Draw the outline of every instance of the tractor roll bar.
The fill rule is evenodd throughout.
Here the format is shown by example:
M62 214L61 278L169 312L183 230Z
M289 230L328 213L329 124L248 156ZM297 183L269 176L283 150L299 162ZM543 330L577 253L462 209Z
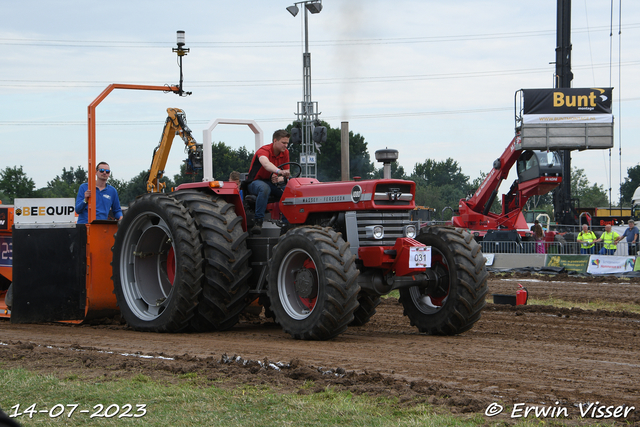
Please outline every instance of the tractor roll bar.
M138 90L146 90L179 93L181 89L177 86L153 86L147 85L117 84L115 83L108 86L88 107L88 188L92 191L93 195L90 200L88 208L88 224L96 220L95 215L96 200L95 193L95 184L96 180L95 173L91 172L95 170L96 162L96 123L95 108L115 89Z

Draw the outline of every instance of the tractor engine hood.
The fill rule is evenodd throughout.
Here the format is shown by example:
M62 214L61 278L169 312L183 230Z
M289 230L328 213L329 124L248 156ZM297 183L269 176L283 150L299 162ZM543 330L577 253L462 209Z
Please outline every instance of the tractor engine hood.
M415 182L406 180L391 180L387 179L359 181L328 182L323 183L311 178L294 178L289 181L280 200L279 206L281 211L291 223L304 223L310 213L321 212L339 212L363 210L411 210L415 208Z

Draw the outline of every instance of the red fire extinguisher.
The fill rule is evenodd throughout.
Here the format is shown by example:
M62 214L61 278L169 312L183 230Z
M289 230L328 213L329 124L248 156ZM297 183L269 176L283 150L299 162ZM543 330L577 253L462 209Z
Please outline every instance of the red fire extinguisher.
M516 293L516 305L526 305L528 298L528 292L526 288L525 288L520 284L518 284L519 288L517 292Z

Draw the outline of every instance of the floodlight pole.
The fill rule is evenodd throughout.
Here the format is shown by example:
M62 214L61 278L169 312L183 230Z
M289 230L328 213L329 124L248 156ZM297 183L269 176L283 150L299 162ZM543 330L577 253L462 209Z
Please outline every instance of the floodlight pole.
M321 2L317 0L306 0L308 1L296 2L294 6L300 5L304 10L304 44L305 48L303 54L303 102L298 102L296 115L302 126L301 132L302 142L300 163L302 167L302 176L310 178L317 178L317 161L315 145L312 141L313 124L318 120L319 114L317 104L312 101L311 92L311 56L309 50L308 23L308 9L307 5L315 6L313 13L318 13L322 9ZM297 13L297 9L295 13L288 9L294 17Z

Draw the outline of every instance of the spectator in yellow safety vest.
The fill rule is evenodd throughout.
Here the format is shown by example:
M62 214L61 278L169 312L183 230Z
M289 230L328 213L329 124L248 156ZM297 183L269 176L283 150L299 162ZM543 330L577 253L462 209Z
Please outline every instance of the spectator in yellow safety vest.
M596 239L596 235L590 230L587 224L582 224L582 231L578 235L576 241L581 244L580 254L593 254Z
M598 242L603 241L604 245L599 252L600 255L613 255L616 250L616 245L620 237L615 231L612 231L612 227L609 224L605 226L605 232L601 236L601 237L595 241Z

